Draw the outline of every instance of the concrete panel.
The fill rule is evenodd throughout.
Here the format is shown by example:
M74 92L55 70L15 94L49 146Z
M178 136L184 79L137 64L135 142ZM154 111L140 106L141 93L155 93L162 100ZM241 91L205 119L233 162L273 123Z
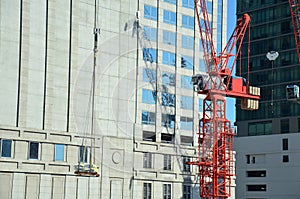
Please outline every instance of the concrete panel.
M52 198L55 199L64 199L65 187L65 177L52 177Z
M84 199L88 198L88 188L89 190L88 184L88 180L89 178L88 178L81 177L77 178L77 199Z
M0 188L1 198L10 199L11 199L12 185L12 174L10 174L0 173L0 180L1 184Z
M26 178L26 186L25 199L38 199L39 193L39 176L37 175L27 175Z
M26 138L35 139L45 139L46 137L46 133L34 132L24 131L22 135L22 137Z
M70 171L70 166L68 165L50 164L49 164L47 168L48 168L49 171L57 173L69 173Z
M22 163L22 169L30 171L36 171L34 172L39 171L43 171L45 169L45 165L44 164L36 163Z
M121 179L111 179L110 182L110 199L116 199L123 198L123 180Z
M66 176L65 191L65 198L76 198L77 190L77 180L75 176Z
M22 173L14 173L13 179L12 194L12 198L15 199L25 199L25 187L26 179L24 174Z
M52 180L51 175L46 175L42 174L40 177L40 187L39 198L46 199L51 199L51 193L52 195L51 191L53 191L49 188L52 187Z
M7 170L5 171L10 170L14 170L18 168L18 163L16 162L0 161L0 170Z

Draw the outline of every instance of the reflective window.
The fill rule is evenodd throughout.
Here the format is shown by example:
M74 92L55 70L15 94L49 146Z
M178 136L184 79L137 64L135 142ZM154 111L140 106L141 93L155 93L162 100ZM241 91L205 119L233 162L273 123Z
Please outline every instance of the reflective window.
M191 185L183 185L183 198L181 199L191 199L192 197L192 191L191 193L192 188Z
M189 56L182 55L181 58L181 67L184 68L191 70L193 70L193 64L194 66L193 62L193 58Z
M88 161L88 147L84 146L80 146L79 148L78 159L79 162L87 163Z
M195 48L194 47L194 38L191 36L182 35L182 48L191 49Z
M156 41L157 39L157 30L158 29L154 28L148 26L144 26L144 30L145 36L148 40L152 41Z
M267 187L264 183L263 185L247 185L247 191L267 191Z
M66 145L62 144L55 144L55 155L54 160L57 161L64 161L64 146Z
M176 41L176 34L173 32L168 31L164 30L163 31L163 43L171 45L175 45Z
M182 6L188 8L194 9L194 0L182 0Z
M175 101L176 97L175 99L175 94L172 94L163 92L162 94L161 92L162 98L162 105L164 106L175 107Z
M191 77L187 76L183 76L185 75L181 76L181 88L190 89L188 90L193 90L193 84L191 82Z
M188 163L187 165L187 162L191 162L191 158L187 156L183 156L182 158L183 164L183 172L191 172L191 167Z
M148 5L144 5L144 17L147 19L153 20L157 20L157 9L158 8L154 7Z
M212 8L212 2L210 1L206 1L206 7L209 14L212 14L212 10L213 6Z
M177 0L164 0L164 2L167 2L172 4L176 4L177 2Z
M175 74L171 73L163 72L162 75L162 84L168 86L175 86L175 81L176 83L175 78Z
M155 62L157 62L157 54L155 49L149 48L143 48L143 59L144 61L148 61L152 63Z
M193 118L185 117L181 116L180 119L180 129L185 130L193 130Z
M169 128L174 128L175 126L175 115L167 114L162 114L162 120L161 125Z
M38 159L39 155L39 143L35 142L29 142L29 159Z
M155 83L156 81L156 71L151 69L145 68L143 68L143 81L146 82Z
M182 109L191 110L193 109L193 98L191 97L185 96L181 96L181 107Z
M185 15L182 15L182 27L185 28L191 29L194 30L194 17L189 16Z
M152 168L152 154L148 152L144 152L143 161L143 168Z
M163 15L163 22L169 24L176 25L176 14L177 13L173 12L167 10L164 10Z
M144 103L151 104L155 104L156 102L156 92L152 90L142 89L142 102Z
M142 124L153 125L155 125L156 120L155 115L155 113L147 111L142 111Z
M152 184L150 183L143 183L143 199L152 199L152 195L151 197L152 193Z
M163 199L171 199L172 198L171 191L171 184L163 184Z
M289 133L290 132L289 127L289 119L283 119L280 121L281 127L281 133Z
M167 52L168 51L163 51L163 64L169 65L171 66L175 66L176 61L176 57L175 53Z
M199 112L203 112L203 99L199 99L198 104L198 110Z
M8 158L12 157L12 140L5 139L1 139L0 148L1 146L1 157L5 157Z
M170 154L164 154L163 156L164 160L163 158L164 162L163 160L164 167L162 168L165 170L171 170L171 166L172 158Z
M272 134L272 122L270 121L265 121L267 122L263 122L249 123L248 126L248 134L249 136L264 135Z

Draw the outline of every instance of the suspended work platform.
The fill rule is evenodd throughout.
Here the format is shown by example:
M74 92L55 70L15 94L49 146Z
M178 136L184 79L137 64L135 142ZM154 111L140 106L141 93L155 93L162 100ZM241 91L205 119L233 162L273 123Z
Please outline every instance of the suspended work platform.
M99 167L93 164L87 163L81 163L83 162L80 163L76 165L74 165L74 168L75 172L74 173L80 176L94 176L99 177L100 175L99 171Z

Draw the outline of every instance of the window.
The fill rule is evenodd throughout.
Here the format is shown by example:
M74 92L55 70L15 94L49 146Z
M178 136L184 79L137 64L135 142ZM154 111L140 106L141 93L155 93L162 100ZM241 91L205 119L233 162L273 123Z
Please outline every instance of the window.
M175 99L175 94L172 94L163 92L162 94L161 92L162 98L162 105L164 106L175 107L175 103L176 97Z
M166 10L164 10L163 15L163 22L168 24L175 25L176 25L176 14L177 13Z
M246 163L249 164L250 164L250 155L246 155Z
M144 26L144 32L147 39L151 41L156 41L157 39L157 30L158 29L147 26Z
M266 122L249 123L248 126L248 134L249 136L264 135L272 134L272 121L264 121Z
M153 125L155 125L156 121L155 114L154 112L142 111L142 124Z
M282 162L289 162L289 157L290 156L286 155L281 156L283 157Z
M212 10L213 6L212 8L212 2L211 1L207 1L206 6L207 10L209 14L212 14ZM220 12L220 11L219 10L219 12Z
M143 155L143 159L144 157L143 162L143 168L152 168L152 154L148 152L145 152Z
M145 68L143 68L143 81L146 82L155 83L156 81L156 71L151 69Z
M167 143L172 144L174 139L174 135L172 134L168 134L162 133L161 136L161 142L163 143Z
M1 157L9 158L12 157L12 140L5 139L1 139L0 148L1 146Z
M162 124L160 125L170 128L174 128L175 126L175 115L166 114L162 114Z
M171 199L172 198L171 195L171 184L163 184L163 199Z
M39 155L39 143L35 142L29 142L29 159L38 159Z
M247 185L247 191L266 191L266 185Z
M163 43L171 45L175 45L176 41L175 33L174 32L170 32L165 30L163 30Z
M177 0L164 0L164 2L167 2L172 4L176 4L177 2Z
M176 57L175 53L167 52L168 51L163 51L163 64L169 65L171 66L175 66L176 61Z
M193 62L193 58L189 56L182 55L181 58L181 67L186 69L193 70L194 66L193 68L194 63Z
M64 161L64 146L66 145L62 144L55 144L55 156L54 160L57 161Z
M191 49L195 48L194 47L194 38L190 36L182 35L182 48Z
M182 15L182 27L185 28L191 29L194 30L194 17L189 16L185 15Z
M171 170L171 155L167 154L165 154L163 155L164 163L164 170Z
M181 88L192 90L193 90L193 86L191 82L191 77L187 76L181 76Z
M181 134L180 139L180 141L181 145L192 146L193 146L193 137L187 136L182 136Z
M151 188L151 183L144 183L143 186L143 199L152 199L151 196L152 191L151 190L152 186Z
M163 72L162 75L162 84L168 86L175 86L175 74L171 73Z
M152 63L155 62L157 62L157 54L155 49L149 48L143 48L143 59L144 61L148 61Z
M194 0L182 0L182 6L188 8L194 9Z
M286 139L282 139L282 150L288 150L288 139L284 138Z
M266 177L266 171L264 170L260 170L256 171L247 171L247 177Z
M142 103L153 104L157 103L156 102L156 92L152 90L142 89Z
M199 112L203 112L203 99L199 99L198 104L198 110Z
M191 194L192 196L191 191L191 185L183 185L183 199L191 199Z
M193 128L193 118L185 117L181 116L180 119L180 129L183 130L192 130Z
M281 133L289 133L289 119L284 119L282 120L281 121Z
M88 147L84 146L80 146L79 148L78 161L81 162L87 163L88 161Z
M190 165L186 163L191 161L190 157L184 156L182 157L183 165L183 172L191 172L191 165Z
M156 136L155 132L145 131L143 131L143 141L148 141L155 142L156 140Z
M205 61L203 59L199 59L199 71L202 72L206 72L206 68Z
M153 20L157 20L157 8L147 5L144 5L144 17L147 19Z
M182 109L191 110L193 109L193 98L191 97L185 96L181 96L181 107Z

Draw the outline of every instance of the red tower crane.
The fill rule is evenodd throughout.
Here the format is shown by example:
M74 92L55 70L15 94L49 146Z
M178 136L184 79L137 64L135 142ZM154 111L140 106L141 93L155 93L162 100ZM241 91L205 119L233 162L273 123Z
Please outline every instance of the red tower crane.
M292 23L294 31L294 35L296 47L298 58L298 63L300 63L300 4L299 0L289 0L290 9L292 21Z
M206 0L194 0L196 16L197 18L204 55L205 64L207 68L208 78L201 75L194 75L192 80L198 94L202 94L206 96L203 102L203 115L199 122L198 143L198 157L196 161L187 163L199 166L200 194L201 198L210 199L221 199L230 197L230 190L232 178L234 175L233 138L235 133L229 121L226 117L226 97L241 98L241 108L249 110L254 110L258 109L260 90L259 88L249 86L249 81L246 82L242 77L233 77L232 74L237 58L240 53L243 40L246 32L249 28L250 19L249 15L245 14L239 19L233 32L223 51L217 56L213 42L212 31L206 6ZM248 57L250 51L248 45ZM236 47L236 53L233 52Z

